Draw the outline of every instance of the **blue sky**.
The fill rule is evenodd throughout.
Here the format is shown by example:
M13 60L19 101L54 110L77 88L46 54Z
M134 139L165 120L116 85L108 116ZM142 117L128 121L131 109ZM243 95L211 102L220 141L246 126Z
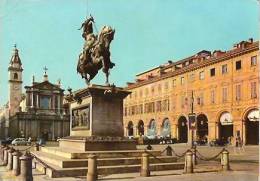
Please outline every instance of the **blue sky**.
M12 53L13 45L17 43L24 70L23 75L24 85L30 85L32 75L35 75L37 81L42 80L44 66L48 67L48 74L51 82L56 82L60 77L63 88L71 87L75 90L86 86L84 82L76 72L77 59L84 42L78 29L85 18L90 12L94 17L99 31L103 25L110 25L116 29L115 38L111 45L112 61L117 64L111 71L110 82L120 86L125 86L126 82L134 80L136 74L157 66L171 60L175 61L190 56L203 49L212 50L218 49L227 50L235 43L250 38L258 39L259 26L258 5L257 0L159 0L55 0L0 0L0 106L7 101L8 89L8 74L7 69ZM105 76L101 70L99 74L91 83L104 84Z

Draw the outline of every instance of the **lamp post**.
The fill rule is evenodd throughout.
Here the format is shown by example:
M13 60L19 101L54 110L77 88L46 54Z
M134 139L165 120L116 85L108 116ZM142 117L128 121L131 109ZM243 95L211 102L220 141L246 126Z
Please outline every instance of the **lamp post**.
M191 131L191 146L194 147L194 131L196 128L196 114L194 112L194 98L193 91L192 89L192 93L191 106L191 112L188 117L189 117L189 128Z
M192 95L191 108L191 114L193 114L194 110L193 111L194 107L194 103L193 90L192 91ZM192 127L192 147L194 147L194 130Z

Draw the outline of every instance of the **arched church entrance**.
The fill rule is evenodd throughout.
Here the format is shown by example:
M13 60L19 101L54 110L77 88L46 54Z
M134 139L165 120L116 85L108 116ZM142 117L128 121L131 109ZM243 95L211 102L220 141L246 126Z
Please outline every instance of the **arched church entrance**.
M180 143L187 143L188 139L188 133L187 120L185 116L181 116L178 120L178 134L179 138L178 139Z
M256 145L259 144L259 110L257 109L251 109L247 114L245 120L245 128L246 140L246 144Z

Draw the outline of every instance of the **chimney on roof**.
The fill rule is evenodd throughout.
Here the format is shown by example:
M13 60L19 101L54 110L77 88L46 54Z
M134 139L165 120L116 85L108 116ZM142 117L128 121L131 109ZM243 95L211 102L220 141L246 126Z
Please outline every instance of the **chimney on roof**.
M133 82L127 82L127 86L130 86L134 84Z
M225 52L220 50L217 50L213 51L213 57L216 57L221 55L225 53Z

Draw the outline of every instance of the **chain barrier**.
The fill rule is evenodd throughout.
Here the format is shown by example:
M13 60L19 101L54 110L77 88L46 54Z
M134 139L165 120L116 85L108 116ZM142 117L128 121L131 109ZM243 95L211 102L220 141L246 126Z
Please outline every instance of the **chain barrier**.
M175 152L173 148L172 150L172 152L176 157L180 158L184 157L189 150L189 149L183 153L181 154L180 155Z
M29 146L29 147L22 150L17 149L17 151L24 152L22 151L27 151L28 150L37 144L38 143L35 143Z
M209 161L214 160L219 157L219 155L223 154L222 153L225 149L224 147L219 153L214 156L210 157L207 157L203 156L197 149L196 151L197 155L196 153L196 158L197 158L204 161Z
M29 152L29 153L31 156L33 158L43 165L45 168L45 169L48 168L55 171L56 169L50 166L43 161L35 155L33 153Z
M166 151L168 146L160 153L162 154Z
M225 149L224 147L219 153L211 157L206 157L201 154L196 148L195 150L195 154L196 158L201 159L199 160L207 161L214 160L220 156ZM183 153L181 154L177 154L175 150L171 147L170 147L172 151L172 153L177 157L177 161L178 160L184 157L185 157L186 153L190 150L189 149ZM165 148L164 152L166 150ZM194 154L194 151L193 152Z
M146 151L147 154L152 156L154 158L158 160L163 163L170 163L168 162L167 162L159 158L151 153L150 153Z

